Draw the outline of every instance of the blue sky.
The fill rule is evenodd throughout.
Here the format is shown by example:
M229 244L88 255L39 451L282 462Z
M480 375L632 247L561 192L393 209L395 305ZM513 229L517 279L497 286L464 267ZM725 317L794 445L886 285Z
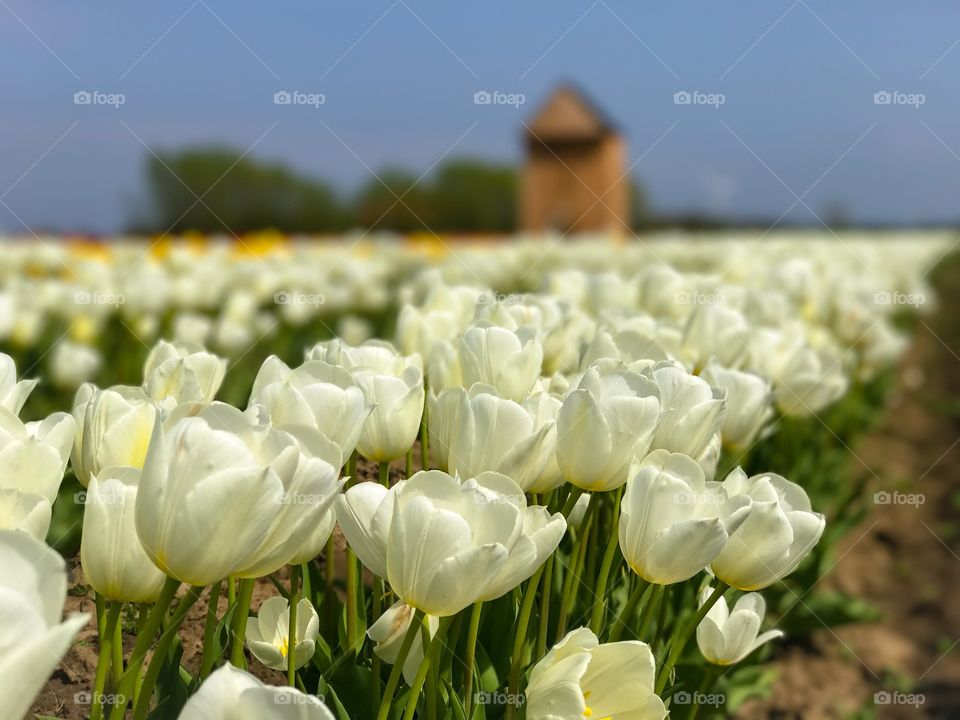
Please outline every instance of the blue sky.
M0 0L0 230L17 234L48 229L107 232L119 230L144 194L142 175L147 151L216 142L230 145L257 158L281 160L349 191L388 165L425 172L441 157L472 155L513 162L521 158L520 125L560 80L571 79L589 90L626 132L635 176L645 184L653 208L665 213L692 211L816 224L837 206L853 220L872 223L951 223L960 218L960 3L934 0L914 4L881 0L758 0L657 3L632 0L490 0L480 3L422 0L247 3L207 0L145 3ZM324 94L324 105L275 106L272 93L283 90ZM478 89L524 94L521 107L473 104ZM74 92L123 93L124 105L75 105ZM723 105L676 105L677 91L723 94ZM888 105L875 105L874 92L904 93Z

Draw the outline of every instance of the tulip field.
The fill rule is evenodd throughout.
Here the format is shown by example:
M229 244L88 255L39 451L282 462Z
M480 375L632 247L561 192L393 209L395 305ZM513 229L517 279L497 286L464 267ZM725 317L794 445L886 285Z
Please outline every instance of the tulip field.
M267 235L222 239L3 242L0 266L0 718L135 720L478 720L661 720L735 716L746 700L770 691L769 663L787 642L801 642L815 627L856 620L856 608L816 588L837 562L844 538L863 518L866 487L850 475L851 447L882 414L914 324L938 307L928 273L951 249L948 233L658 235L629 243L612 238L475 240L345 237L324 241ZM67 658L83 649L92 658L87 672L73 672Z

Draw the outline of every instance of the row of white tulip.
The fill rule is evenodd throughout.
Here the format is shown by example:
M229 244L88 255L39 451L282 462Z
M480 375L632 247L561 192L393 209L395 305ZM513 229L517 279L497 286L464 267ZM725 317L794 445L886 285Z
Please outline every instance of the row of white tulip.
M333 582L335 525L348 542L342 640L335 663L359 663L371 669L369 717L438 717L439 702L471 719L496 713L475 700L478 633L484 607L507 613L516 635L494 689L505 693L508 718L663 718L687 641L695 635L704 660L723 667L740 661L779 632L759 633L766 609L760 591L794 572L818 542L826 524L801 486L769 471L750 477L738 467L717 480L722 451L741 456L773 430L775 417L816 414L842 398L850 382L888 369L905 346L879 293L906 293L932 303L922 272L944 247L935 237L914 247L785 243L633 246L520 244L510 247L453 250L433 267L423 250L385 246L383 254L361 259L341 247L280 246L255 256L237 255L218 245L200 250L174 246L165 257L144 260L141 246L120 247L78 263L61 248L18 248L0 263L1 303L17 309L0 328L15 346L32 346L51 317L69 320L74 339L92 343L115 312L133 323L143 338L171 311L179 339L155 342L137 386L79 387L72 410L27 423L18 417L36 382L18 379L13 359L0 355L0 561L7 595L0 666L16 669L17 684L0 683L0 707L20 719L86 617L60 622L66 585L65 563L43 543L68 462L85 492L80 559L85 579L97 594L100 653L90 718L146 718L180 623L208 586L211 598L196 688L180 718L330 718L347 713L326 676L327 704L305 692L302 683L324 644L316 605L340 602L332 585L305 593L315 559L321 556ZM272 355L260 366L244 410L217 400L229 363L196 340L230 353L256 342L274 311L293 327L327 313L387 310L398 307L395 342L327 340L309 347L295 368ZM254 582L290 567L289 591L248 617ZM122 607L149 606L129 657L113 651ZM286 672L289 688L268 687L245 672L247 649L264 666ZM666 588L692 583L700 604L671 610ZM336 297L334 303L265 303L278 292ZM356 481L357 455L380 465L381 483ZM229 660L219 670L215 628L229 623ZM77 292L125 298L116 304L62 300ZM582 617L573 612L584 579L593 586ZM225 583L230 595L229 618L218 618L216 601ZM405 459L406 477L390 483L389 462ZM443 667L446 649L461 658L462 674ZM70 384L88 374L67 354ZM337 261L350 265L319 283L315 277ZM412 453L419 436L422 470L412 473ZM372 596L356 565L357 559L373 575ZM725 596L731 589L746 591L730 610ZM72 278L59 277L58 264L70 261ZM558 642L547 653L544 638L555 630ZM507 295L492 288L525 289L539 291ZM464 642L451 627L470 624ZM31 279L10 277L29 265ZM35 295L21 317L28 287ZM859 260L875 275L854 271Z

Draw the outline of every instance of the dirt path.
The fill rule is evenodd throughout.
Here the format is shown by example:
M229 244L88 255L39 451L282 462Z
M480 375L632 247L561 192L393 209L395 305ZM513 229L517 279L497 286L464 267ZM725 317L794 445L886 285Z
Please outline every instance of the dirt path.
M881 425L854 448L857 471L868 475L874 497L868 517L844 539L835 568L820 583L821 589L836 589L872 604L883 613L879 622L817 630L807 643L788 644L773 663L778 671L771 698L748 702L738 715L742 718L960 718L960 446L960 321L953 312L960 306L960 277L954 276L940 279L940 312L916 324L914 345L902 366L899 385Z

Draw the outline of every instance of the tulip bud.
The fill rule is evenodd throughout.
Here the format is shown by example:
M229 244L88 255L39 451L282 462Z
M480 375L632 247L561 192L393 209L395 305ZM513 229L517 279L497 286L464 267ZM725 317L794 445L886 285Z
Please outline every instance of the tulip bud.
M519 403L526 399L540 376L543 356L543 349L532 328L523 328L513 331L494 326L474 326L467 330L456 344L464 387L468 387L478 382L491 385L506 398Z
M98 593L110 600L137 603L150 603L156 600L165 581L165 575L152 563L137 538L135 522L135 508L140 469L115 467L105 469L98 477L91 477L86 494L80 555L85 578Z
M758 636L759 630L765 616L765 601L759 593L749 593L739 597L731 613L726 600L723 596L710 609L696 630L697 643L703 656L708 662L723 666L732 665L742 660L765 643L782 636L784 632L777 630L768 631ZM712 592L712 588L708 587L702 591L699 601L700 606L708 599Z
M374 643L374 652L385 664L392 665L396 662L404 638L414 615L414 608L399 601L382 613L378 619L367 631L367 635ZM412 685L426 650L422 634L418 635L410 649L402 670L404 679L408 684ZM431 638L439 629L439 618L428 614L429 632Z

